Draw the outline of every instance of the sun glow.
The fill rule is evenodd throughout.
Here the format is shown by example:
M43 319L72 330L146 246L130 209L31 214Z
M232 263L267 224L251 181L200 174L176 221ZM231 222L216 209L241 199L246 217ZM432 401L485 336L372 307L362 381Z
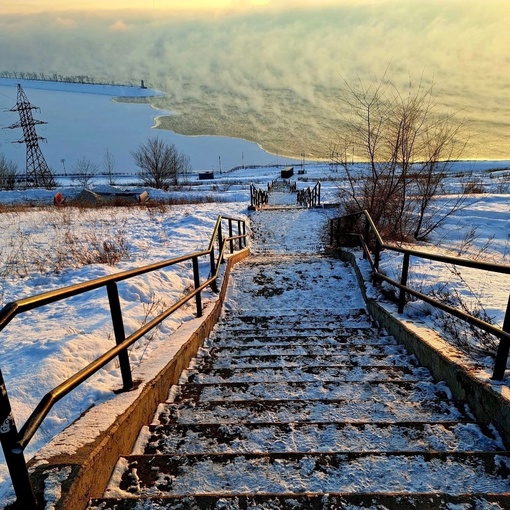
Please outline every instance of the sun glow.
M87 11L85 12L96 11L139 10L147 11L156 10L164 10L176 12L200 12L230 10L246 10L274 5L279 6L282 2L267 0L187 0L183 2L179 0L111 0L107 2L100 0L91 0L74 3L64 0L37 0L15 1L8 0L0 5L0 14L30 14L42 12Z

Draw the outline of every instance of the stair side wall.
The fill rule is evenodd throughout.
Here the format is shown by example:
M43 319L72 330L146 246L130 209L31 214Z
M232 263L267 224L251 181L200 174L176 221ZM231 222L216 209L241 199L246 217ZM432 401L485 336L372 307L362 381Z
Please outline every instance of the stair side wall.
M354 253L342 250L337 255L343 260L351 264L355 271L360 288L368 310L371 315L387 332L395 337L397 341L405 346L411 353L415 355L421 364L428 369L436 380L446 382L452 392L455 399L464 400L468 403L472 411L480 422L495 425L507 448L510 448L510 393L505 386L485 381L476 376L473 369L463 362L464 355L445 341L437 334L427 329L427 336L423 335L423 328L411 322L404 322L397 317L396 306L394 310L384 306L368 296L366 290L366 284Z
M61 496L54 506L55 510L85 510L90 499L102 496L119 457L131 452L142 426L151 422L159 404L167 399L170 387L178 382L179 378L212 330L221 313L227 290L230 273L234 265L250 255L250 249L247 248L227 258L224 275L218 298L199 326L181 347L178 352L152 380L146 383L138 395L129 406L119 416L112 416L112 422L109 428L103 432L93 441L83 446L76 455L59 455L45 460L43 464L37 466L31 476L36 492L42 492L44 485L44 480L49 472L58 472L61 478ZM79 419L73 426L79 426Z

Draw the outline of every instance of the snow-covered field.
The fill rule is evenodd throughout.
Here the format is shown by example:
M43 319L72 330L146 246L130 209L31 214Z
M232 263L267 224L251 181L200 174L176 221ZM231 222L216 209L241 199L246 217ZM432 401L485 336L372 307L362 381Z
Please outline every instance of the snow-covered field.
M1 305L27 296L206 248L216 219L219 213L248 219L249 183L254 180L262 187L279 175L279 168L242 169L222 175L210 183L196 182L167 194L150 190L151 198L202 198L205 203L146 208L89 209L41 207L8 210L0 213L0 289ZM18 427L22 425L42 396L111 346L113 340L106 295L98 292L69 299L64 303L19 315L0 335L0 368L3 372ZM448 220L435 234L431 244L419 247L506 264L510 264L510 196L508 187L510 162L473 162L458 164L456 169L471 173L483 186L486 192L471 196L467 207ZM66 100L67 108L81 122L66 124L67 136L78 139L74 148L76 159L93 152L93 147L82 145L84 133L94 133L99 124L111 114L109 107L125 116L100 133L102 145L95 148L102 154L107 147L117 154L128 151L152 134L150 112L139 113L148 106L111 103L109 96L91 95L87 89L86 93L49 91L55 104L64 104L62 98L72 94L73 101ZM491 277L470 271L453 268L432 264L428 267L412 265L411 280L427 292L433 290L455 292L473 309L482 306L498 325L502 324L510 290L510 277ZM176 301L192 283L192 273L175 268L128 282L120 287L125 324L128 334L164 305ZM120 383L119 368L113 364L67 398L54 409L28 448L27 458L90 406L109 398ZM65 261L66 247L75 246L77 253L86 251L90 245L105 239L110 239L122 247L122 260L115 266L96 263L82 265L77 258ZM134 365L142 363L156 346L193 316L195 308L191 305L171 318L152 336L133 348L130 355ZM341 174L327 165L311 164L298 183L299 190L320 179L323 183L323 202L335 202ZM51 204L55 191L30 191L0 192L0 203L41 203ZM232 154L231 166L237 165L247 142L220 138L223 162ZM218 154L211 155L207 139L194 147L192 161L218 160ZM324 217L316 214L303 215L302 229L304 233L317 229ZM0 502L11 497L6 467L3 463L0 469ZM173 133L157 133L168 138L185 152L195 140L172 138ZM384 257L382 267L389 273L399 274L398 259ZM276 159L256 147L256 160L245 164L268 164ZM118 135L115 126L134 130L139 141ZM406 312L423 317L431 311L414 303ZM77 189L61 186L60 190L68 198L77 193ZM451 190L458 188L458 177L451 177ZM310 241L304 237L292 239L294 243ZM26 87L30 98L36 92ZM70 162L74 155L62 154ZM210 294L205 294L205 301L214 297ZM143 187L131 190L139 194ZM86 238L90 244L80 245ZM7 145L2 143L0 153Z

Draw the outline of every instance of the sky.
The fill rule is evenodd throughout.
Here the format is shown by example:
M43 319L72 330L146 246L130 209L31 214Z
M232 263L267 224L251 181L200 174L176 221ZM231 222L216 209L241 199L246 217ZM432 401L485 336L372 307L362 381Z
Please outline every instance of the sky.
M166 127L182 134L196 134L238 136L259 143L270 151L295 156L305 153L315 157L323 156L338 127L340 116L338 89L347 82L378 80L385 74L403 90L411 82L433 83L445 110L457 112L468 121L469 159L510 159L510 104L508 100L510 55L510 2L506 0L361 0L243 0L193 1L136 0L103 2L23 1L9 1L0 4L0 71L43 72L47 75L85 75L95 79L125 83L139 83L142 78L147 85L165 91L167 100L156 105L179 114L168 120Z
M139 10L150 9L180 11L242 10L258 9L262 7L267 8L285 8L299 6L333 5L347 2L347 0L188 0L184 2L180 0L112 0L108 2L97 0L81 1L77 3L71 3L66 0L34 0L30 1L6 1L0 8L0 13L22 13L26 14L43 11L60 11L119 10L134 9Z

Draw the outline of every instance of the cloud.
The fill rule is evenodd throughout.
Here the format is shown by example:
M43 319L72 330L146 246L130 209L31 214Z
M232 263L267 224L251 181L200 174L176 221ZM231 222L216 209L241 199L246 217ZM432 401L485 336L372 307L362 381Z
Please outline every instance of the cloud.
M55 20L55 24L62 27L69 28L73 28L77 26L76 20L59 16Z
M112 31L121 32L129 30L129 29L128 25L124 22L120 20L118 20L110 25L109 28Z
M69 13L55 29L54 17L0 17L0 60L3 69L63 74L86 74L101 79L139 83L140 79L167 92L168 108L186 112L192 129L198 129L202 116L217 130L224 129L233 117L242 113L252 129L261 129L269 116L283 123L284 118L295 119L275 134L266 127L268 135L276 139L298 122L307 122L310 130L319 131L334 123L338 108L338 90L344 79L369 81L381 77L390 64L390 78L399 85L406 86L410 76L417 82L422 75L426 81L434 80L446 106L454 110L462 109L477 122L490 117L491 122L508 121L510 114L506 104L510 39L510 12L508 0L447 2L436 0L413 2L406 0L366 0L362 2L344 0L333 6L305 10L258 10L256 14L218 15L206 17L188 17L150 12L97 13L79 16L80 39L63 21L73 19ZM285 0L274 0L272 6L285 5Z

